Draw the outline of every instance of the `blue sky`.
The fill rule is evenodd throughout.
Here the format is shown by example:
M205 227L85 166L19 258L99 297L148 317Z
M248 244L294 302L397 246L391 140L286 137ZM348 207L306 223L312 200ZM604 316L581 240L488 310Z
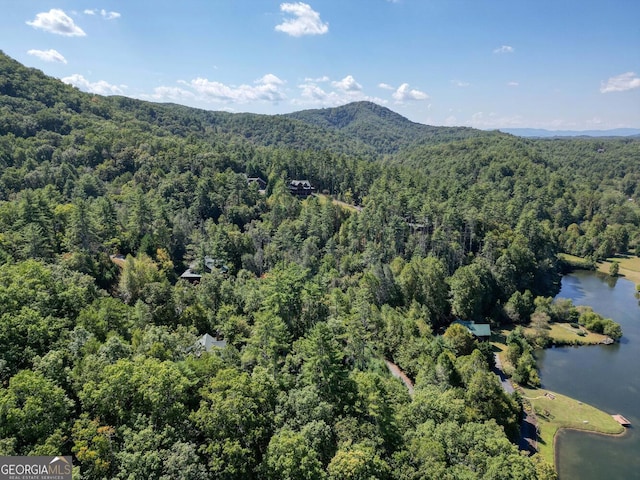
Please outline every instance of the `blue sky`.
M358 100L372 100L420 123L491 128L526 127L581 130L640 126L640 0L311 0L303 2L260 0L50 0L0 0L0 49L17 60L84 90L102 94L118 94L154 101L179 103L206 109L272 114L335 106Z

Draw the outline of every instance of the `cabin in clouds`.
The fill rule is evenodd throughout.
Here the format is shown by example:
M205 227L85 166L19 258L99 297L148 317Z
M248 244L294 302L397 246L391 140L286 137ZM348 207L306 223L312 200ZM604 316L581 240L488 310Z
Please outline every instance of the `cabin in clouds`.
M291 180L288 187L291 194L299 198L306 198L311 195L315 190L308 180Z

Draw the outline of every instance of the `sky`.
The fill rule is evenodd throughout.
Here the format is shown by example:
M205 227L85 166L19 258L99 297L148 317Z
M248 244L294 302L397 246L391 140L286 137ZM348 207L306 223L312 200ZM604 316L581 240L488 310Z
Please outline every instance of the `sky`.
M468 126L485 129L516 127L582 130L640 127L640 0L311 0L288 2L263 0L0 0L0 49L13 58L87 92L109 95L122 95L152 101L177 103L209 110L278 114L313 108L333 107L365 99L383 105L415 122L433 125Z

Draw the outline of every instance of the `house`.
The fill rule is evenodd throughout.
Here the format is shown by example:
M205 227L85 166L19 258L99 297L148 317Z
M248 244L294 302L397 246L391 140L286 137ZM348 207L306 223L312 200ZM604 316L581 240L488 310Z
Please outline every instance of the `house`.
M288 187L291 194L299 198L306 198L312 194L315 190L308 180L291 180Z
M224 274L228 273L229 269L222 261L208 256L205 256L204 272L199 272L197 262L190 263L189 268L179 277L191 283L199 283L203 273L211 273L215 271Z
M250 187L253 183L258 185L258 189L259 191L263 191L265 190L267 186L267 182L263 179L260 177L247 177L247 183Z
M196 342L207 352L210 352L214 347L221 348L225 348L227 344L226 340L225 340L219 336L218 337L214 337L206 333Z
M459 319L452 322L463 326L475 337L479 340L487 340L491 337L491 333L490 324L486 324L476 323L473 321L464 321Z

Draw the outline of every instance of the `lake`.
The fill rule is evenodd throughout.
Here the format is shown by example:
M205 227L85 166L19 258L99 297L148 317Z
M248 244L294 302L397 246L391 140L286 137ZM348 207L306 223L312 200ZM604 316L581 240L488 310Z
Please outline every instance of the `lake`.
M623 279L613 279L591 272L579 271L563 277L559 297L572 299L574 304L591 306L595 311L620 323L623 330L623 337L619 344L607 346L590 346L554 348L538 352L537 357L543 387L572 397L595 406L611 414L621 413L634 425L622 437L613 437L563 430L558 435L558 471L561 480L578 479L625 479L640 478L640 347L640 308L633 283Z

